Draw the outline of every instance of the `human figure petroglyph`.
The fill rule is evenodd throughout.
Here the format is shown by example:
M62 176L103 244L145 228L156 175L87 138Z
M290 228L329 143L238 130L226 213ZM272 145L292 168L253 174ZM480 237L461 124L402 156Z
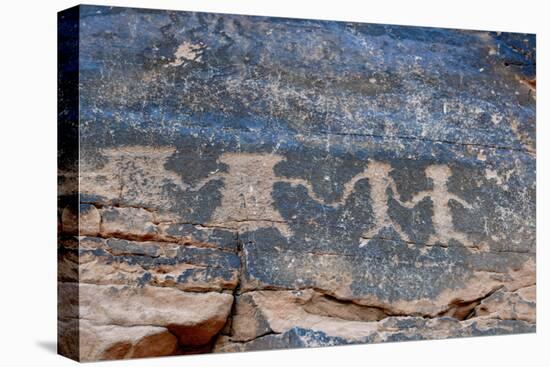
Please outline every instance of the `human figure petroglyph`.
M283 234L290 235L290 230L278 211L272 206L272 188L275 182L280 181L274 174L274 166L284 158L280 155L272 154L232 153L225 153L219 158L220 162L226 164L229 168L227 173L217 173L224 181L224 186L221 205L216 209L211 220L211 224L227 225L244 230L252 230L264 227L276 227Z
M435 234L430 235L427 245L434 245L438 242L446 244L452 239L459 241L465 246L475 248L480 247L468 240L466 235L455 230L452 221L452 214L448 204L451 199L472 210L471 205L456 195L449 192L446 184L451 175L451 169L445 165L430 165L425 169L426 176L432 180L433 189L422 191L416 194L408 201L403 201L394 196L393 199L406 208L412 209L426 197L431 199L433 211L432 219ZM387 197L386 192L389 188L394 194L398 192L395 183L390 175L392 169L390 165L371 161L366 171L371 187L371 194L376 226L362 237L360 247L365 246L370 238L374 238L379 231L384 227L391 225L403 240L411 242L409 236L400 228L399 224L392 221L389 217L387 210Z
M394 193L393 198L402 206L411 209L426 197L430 198L433 206L432 220L435 234L432 234L426 244L433 245L438 242L446 243L453 238L468 247L479 247L468 240L464 233L456 231L453 225L449 201L454 200L466 208L471 209L471 205L448 191L447 182L451 175L451 169L444 165L431 165L426 168L425 173L432 182L434 188L417 193L409 201L403 201L398 198L396 185L390 174L393 168L390 164L370 160L366 169L352 178L345 184L341 202L327 203L320 197L314 193L311 185L307 180L295 178L289 179L275 176L273 167L285 157L274 154L225 153L219 158L220 162L227 164L229 168L228 173L218 173L199 182L199 187L215 177L224 179L222 202L211 219L212 223L232 224L241 227L245 225L255 228L274 226L287 236L292 233L285 221L274 207L271 192L274 183L282 181L304 186L312 199L327 207L339 207L352 194L356 183L360 180L366 178L370 186L370 197L374 220L373 228L362 235L360 246L365 246L371 238L375 238L381 229L391 226L405 242L411 242L409 236L401 229L400 225L391 219L388 210L388 189ZM118 164L128 156L140 154L143 149L126 148L119 151L104 151L113 165ZM183 189L188 187L174 174L162 168L162 164L157 172L149 177L166 177ZM163 160L173 153L174 149L154 150L148 149L147 154L155 153L154 157ZM148 192L155 187L154 181L142 188L137 180L127 180L141 187L127 187L133 192ZM151 165L144 165L142 171L151 173ZM118 189L112 188L113 194L105 193L106 197L114 196L115 190L118 195ZM110 171L119 171L108 165ZM142 162L134 158L134 162ZM299 217L290 220L300 220ZM94 186L96 192L98 187Z
M457 232L454 228L452 221L452 214L448 204L450 200L456 201L468 209L472 209L471 205L459 197L449 192L447 186L447 182L451 175L451 171L449 167L444 165L433 165L426 168L426 175L433 181L433 191L429 194L432 200L434 213L432 217L436 235L432 235L427 244L432 245L439 241L447 244L451 239L455 239L468 247L479 247L469 241L464 233ZM420 194L427 196L426 191Z
M456 195L448 191L447 182L451 175L451 169L445 165L430 165L425 170L426 176L432 181L432 188L416 193L410 200L404 201L399 198L395 182L390 173L394 168L388 163L370 160L366 169L352 178L345 184L342 199L335 203L328 203L314 193L311 183L304 179L275 177L272 167L285 158L275 154L268 155L240 153L225 153L219 160L229 166L229 172L222 174L225 181L224 198L213 219L216 222L227 220L238 222L248 222L255 221L254 227L277 226L286 236L290 235L290 230L281 216L274 208L271 196L271 188L275 182L289 182L292 186L301 185L305 187L310 197L324 206L335 208L343 204L353 192L355 184L360 180L366 178L370 186L370 197L373 214L373 228L361 236L360 247L367 245L370 239L376 238L381 229L392 227L403 241L413 243L408 234L389 216L388 207L389 190L393 193L392 198L405 208L412 209L426 197L431 200L433 210L432 221L435 233L430 236L426 245L434 245L439 242L446 245L453 238L468 247L478 247L468 240L466 235L455 230L452 221L452 214L448 203L452 200L471 210L471 205ZM300 218L292 218L289 220L300 220Z
M371 238L375 238L383 227L391 227L397 232L401 239L407 242L412 242L408 234L401 229L400 225L391 219L388 210L388 189L393 192L393 199L405 208L412 209L426 197L430 199L433 206L433 215L432 219L435 234L432 234L426 244L433 245L439 242L446 243L453 238L468 247L477 247L462 233L456 231L452 223L452 215L448 204L451 199L471 210L472 206L456 195L449 192L447 186L447 182L451 175L450 167L443 165L432 165L427 167L425 171L428 178L432 180L433 189L422 191L416 194L409 201L403 201L398 198L396 185L390 174L393 169L390 164L371 160L365 170L355 176L346 183L341 203L324 203L321 198L314 194L310 184L306 180L296 179L289 180L294 185L300 184L307 188L311 197L324 205L335 207L339 205L347 199L352 192L356 182L364 178L368 178L371 190L370 195L374 218L374 227L366 233L361 236L360 248L365 246Z
M395 229L402 239L408 241L408 236L403 232L398 224L392 221L388 213L388 209L387 200L385 200L388 187L395 187L395 184L389 174L392 169L391 164L376 162L371 160L366 170L360 175L368 178L371 189L372 208L374 213L374 227L366 233L361 236L360 247L365 246L371 238L374 238L381 229L385 227L391 226Z
M311 199L319 203L322 207L340 208L354 192L356 183L367 178L370 188L369 196L373 214L373 228L361 235L359 246L363 247L384 228L393 228L402 240L412 244L411 238L390 215L388 205L389 196L403 207L411 210L426 197L431 201L433 214L431 218L435 232L429 236L426 245L447 244L453 239L470 248L482 248L484 244L474 243L463 233L456 230L453 224L453 217L449 203L453 201L468 209L472 209L472 205L456 195L449 192L447 185L452 173L447 165L431 165L425 168L426 177L431 180L431 188L417 193L410 200L402 201L391 173L394 168L388 163L370 160L364 170L353 177L344 185L341 201L330 204L314 192L311 183L305 179L277 177L274 172L274 166L285 158L279 154L225 153L219 157L219 162L226 164L228 168L227 172L215 172L196 183L192 189L196 190L212 180L223 180L221 205L216 208L209 222L213 224L251 230L264 227L275 227L283 234L288 237L293 234L287 222L304 220L301 218L283 218L274 205L272 194L273 185L277 182L287 182L294 186L300 185L304 187ZM107 150L102 152L110 159L104 170L119 173L119 177L113 180L113 187L100 186L95 180L88 180L89 185L84 186L85 191L98 192L107 198L117 199L122 186L126 196L132 193L145 193L135 199L149 205L147 193L154 192L156 197L164 198L158 188L167 182L184 190L190 190L189 185L183 182L180 177L160 165L138 158L146 153L154 158L163 162L174 153L174 149L147 149L140 147L132 147L116 150ZM130 159L136 164L140 164L136 173L147 175L148 180L139 180L128 177L118 167ZM107 175L102 171L97 171L96 176Z

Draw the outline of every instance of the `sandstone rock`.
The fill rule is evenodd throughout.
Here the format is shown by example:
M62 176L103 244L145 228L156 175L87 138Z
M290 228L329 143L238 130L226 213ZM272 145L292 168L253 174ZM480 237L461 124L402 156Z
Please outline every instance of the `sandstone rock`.
M63 209L61 217L61 222L62 226L61 231L66 234L81 235L87 235L94 236L100 233L100 229L101 215L95 206L88 204L80 204L78 209L73 206L68 206Z
M165 328L154 326L140 326L124 327L113 325L96 325L87 321L81 321L80 329L81 361L90 361L135 358L144 357L164 356L174 354L178 348L177 338Z
M61 232L68 234L78 234L78 212L74 210L74 208L70 206L66 206L68 207L63 208L61 216Z
M60 310L64 320L79 320L78 331L80 342L79 357L84 360L127 358L173 354L179 346L206 346L224 325L231 310L233 295L213 292L202 293L184 292L171 288L149 287L107 286L79 283L60 283L59 291L63 300L73 302L60 304ZM65 294L74 294L78 289L78 297L68 298ZM72 352L74 356L74 345L65 348Z
M475 316L489 315L488 306L494 303L496 292L483 300L478 308L485 310L484 315L467 313L470 317L463 321L454 317L439 316L427 319L420 317L406 317L391 314L389 310L383 310L332 299L312 290L302 291L261 291L249 292L241 296L237 303L237 310L232 322L232 333L217 340L216 351L230 351L311 346L324 346L355 343L444 338L473 335L488 335L502 331L503 333L526 332L533 330L532 320L493 314L491 318ZM524 292L529 293L528 287ZM474 309L475 303L469 310Z
M295 327L282 334L272 334L260 337L252 341L245 343L237 343L228 341L228 338L220 338L214 348L215 352L230 352L251 351L277 349L282 349L308 347L314 347L329 346L351 344L350 342L344 339L336 337L327 337L324 333L312 330L308 330L297 327Z
M235 305L235 309L232 316L230 333L232 341L248 341L272 332L269 323L264 316L261 309L257 305L251 293L247 293L238 296Z
M372 333L374 323L364 322L381 319L387 316L382 310L351 304L346 304L327 298L320 294L311 290L302 291L267 291L249 292L241 296L237 304L237 310L232 322L233 340L240 341L245 341L256 338L269 332L282 333L295 327L320 330L332 336L341 337L348 337L352 339L362 338Z
M499 290L488 297L482 300L480 304L476 307L475 312L476 316L485 316L507 320L523 320L532 323L536 323L536 286L532 285L513 291Z
M174 223L163 223L158 226L160 233L160 240L173 241L197 247L210 247L222 249L222 250L236 252L238 243L237 238L237 234L235 230L222 227L207 227L199 225L195 225L186 223Z
M233 297L227 294L211 292L207 293L188 293L169 288L150 287L138 288L131 288L116 286L104 286L81 284L79 288L79 305L80 317L98 323L125 326L152 325L162 325L175 330L183 344L205 344L222 328L231 309ZM188 331L200 327L202 334L195 334Z
M305 329L298 327L294 327L282 333L276 333L260 337L251 341L242 343L234 342L228 337L219 338L214 348L214 352L230 352L311 347L320 347L351 344L437 339L475 336L498 335L517 333L531 333L535 331L535 327L527 322L516 320L482 319L478 320L459 321L451 318L440 318L429 320L411 317L396 317L373 323L373 331L362 339L346 338L327 335L325 332L314 329Z
M130 358L144 356L304 347L532 332L536 330L536 52L534 35L182 12L88 6L84 5L59 13L60 113L58 216L59 353L81 360Z
M58 276L58 281L63 282L78 282L79 278L79 272L80 260L78 251L79 243L78 239L71 237L58 238L58 266L57 270Z
M67 318L63 313L58 311L58 320L57 327L58 335L57 350L59 354L78 361L81 359L80 340L80 334L79 325L80 321L76 318Z
M80 281L85 283L111 285L115 284L142 287L146 285L170 287L188 291L218 291L235 289L239 281L240 267L240 259L236 254L213 248L205 248L195 247L184 244L165 242L138 242L112 238L108 239L85 237L80 239ZM65 258L76 255L68 253Z
M100 231L101 216L98 210L93 205L85 204L80 204L79 221L79 235L94 236L99 235Z
M303 250L304 243L290 243L276 232L266 230L262 233L254 233L257 242L249 241L244 247L246 269L243 290L250 290L266 288L294 289L315 288L343 300L351 300L357 303L390 310L393 314L405 314L434 316L446 310L457 301L463 302L474 301L483 297L502 286L513 288L533 284L535 279L534 256L527 253L507 253L473 252L458 244L452 244L448 247L438 246L411 245L399 240L373 239L363 248L355 247L355 253L338 253L336 248L327 253ZM282 273L277 269L286 269ZM319 267L325 271L319 272Z
M108 237L113 237L122 236L123 238L146 239L155 237L158 233L158 227L153 223L154 218L152 213L144 209L131 207L127 208L109 207L105 207L101 209L101 235Z

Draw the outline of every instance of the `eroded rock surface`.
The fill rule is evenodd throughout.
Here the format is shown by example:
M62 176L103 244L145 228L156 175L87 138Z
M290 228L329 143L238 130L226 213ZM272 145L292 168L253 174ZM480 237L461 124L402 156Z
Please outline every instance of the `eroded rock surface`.
M194 353L241 351L535 332L536 326L536 171L535 123L536 109L535 39L533 35L106 7L80 6L60 15L60 136L59 159L59 352L85 361Z

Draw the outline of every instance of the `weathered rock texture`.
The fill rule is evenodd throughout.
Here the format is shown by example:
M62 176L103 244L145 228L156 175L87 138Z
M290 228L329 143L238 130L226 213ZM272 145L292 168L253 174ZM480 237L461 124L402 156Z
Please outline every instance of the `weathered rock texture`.
M192 353L254 350L535 332L535 35L119 8L81 6L59 13L59 352L84 361Z

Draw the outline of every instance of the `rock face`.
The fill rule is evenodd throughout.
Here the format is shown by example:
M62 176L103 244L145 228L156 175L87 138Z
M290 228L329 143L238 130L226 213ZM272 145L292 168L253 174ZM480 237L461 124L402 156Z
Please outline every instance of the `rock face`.
M83 361L181 354L290 348L534 332L536 323L535 158L535 39L533 35L90 6L81 6L59 13L59 164L58 229L59 353Z

